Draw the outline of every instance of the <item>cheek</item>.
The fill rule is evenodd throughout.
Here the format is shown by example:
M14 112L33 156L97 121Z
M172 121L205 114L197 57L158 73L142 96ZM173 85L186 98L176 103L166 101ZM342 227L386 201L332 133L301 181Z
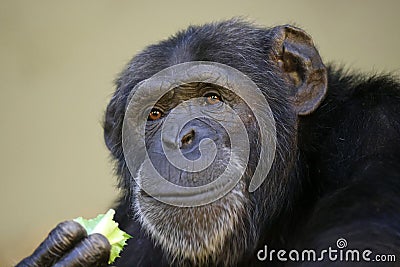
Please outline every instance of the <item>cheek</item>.
M157 141L161 139L162 121L163 120L160 120L156 122L149 122L146 124L145 133L145 138L146 148L147 150L152 149L161 149L161 146L158 147L158 145L162 145Z

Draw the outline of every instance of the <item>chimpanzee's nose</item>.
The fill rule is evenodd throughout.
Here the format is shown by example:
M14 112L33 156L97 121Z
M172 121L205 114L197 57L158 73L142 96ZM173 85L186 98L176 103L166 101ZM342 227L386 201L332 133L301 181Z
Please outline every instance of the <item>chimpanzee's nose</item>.
M184 132L182 137L181 138L179 146L180 149L185 149L189 148L194 141L195 137L195 130L193 128L186 131Z
M218 137L216 134L216 130L213 128L208 120L195 119L190 121L182 128L178 134L176 141L176 145L183 155L185 157L190 160L197 160L201 155L200 148L200 144L204 140L206 145L210 142L218 143Z
M178 137L179 143L179 148L184 156L190 160L194 160L198 159L201 155L199 148L200 143L202 139L209 137L209 132L206 128L205 130L203 125L195 125L199 123L190 123L184 127L181 131Z

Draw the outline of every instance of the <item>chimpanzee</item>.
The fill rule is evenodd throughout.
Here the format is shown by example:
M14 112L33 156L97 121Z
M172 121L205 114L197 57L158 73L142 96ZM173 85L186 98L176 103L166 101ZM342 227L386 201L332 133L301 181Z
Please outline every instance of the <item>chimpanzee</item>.
M191 27L157 44L149 46L133 58L116 81L116 90L107 108L104 123L105 142L115 160L122 196L116 209L116 218L121 228L133 236L114 265L119 267L136 266L355 266L400 266L400 82L392 75L367 75L350 72L331 65L324 65L310 36L300 28L288 25L265 28L237 19ZM226 86L204 81L192 81L178 85L158 99L146 114L145 148L156 170L169 181L181 186L194 188L214 181L227 167L229 162L240 165L234 153L228 153L235 143L221 123L234 124L228 119L223 122L207 118L195 117L178 131L162 135L161 130L174 108L185 102L187 106L177 113L187 113L194 104L190 99L202 99L199 105L206 110L202 113L219 114L237 113L247 132L249 143L248 163L236 184L223 196L204 204L189 206L166 203L142 189L135 181L145 181L153 176L143 162L136 162L140 169L135 173L130 170L123 145L123 124L130 101L138 87L159 72L174 66L191 62L216 63L233 68L251 80L262 93L272 112L276 134L273 163L265 173L265 180L253 191L248 189L263 151L271 151L271 147L261 147L264 125L259 119L268 111L255 107ZM110 247L102 234L87 236L84 230L71 220L56 227L33 255L23 260L18 266L106 266ZM196 160L202 153L202 139L210 139L214 142L217 152L211 165L198 172L191 172L172 166L162 151L167 147L179 150L190 160ZM143 102L154 93L150 92L141 97ZM253 95L249 88L242 88L249 95ZM142 152L138 148L133 154Z

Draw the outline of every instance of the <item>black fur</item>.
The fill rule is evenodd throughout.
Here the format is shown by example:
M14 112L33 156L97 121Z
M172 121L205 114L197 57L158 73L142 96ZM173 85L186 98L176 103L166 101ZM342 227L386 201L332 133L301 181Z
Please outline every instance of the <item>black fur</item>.
M163 252L145 233L133 214L132 205L133 197L130 190L133 180L125 163L121 141L122 124L129 94L136 84L165 68L179 63L198 60L219 62L233 67L249 76L263 92L270 105L276 120L278 136L277 156L273 168L273 173L266 184L250 196L252 202L257 229L253 229L254 237L247 246L244 258L236 265L245 266L268 265L256 259L257 251L267 245L272 248L326 248L334 245L338 238L343 237L348 240L349 246L361 249L368 248L376 253L395 254L400 262L400 83L392 77L383 75L369 76L349 73L328 66L328 95L319 108L310 115L297 118L291 107L289 87L270 58L275 36L274 29L262 28L237 20L229 21L189 28L158 44L150 46L133 58L116 82L117 89L107 109L104 124L105 141L115 160L122 196L117 210L116 219L122 228L133 236L115 266L168 266L169 262ZM345 263L331 262L332 266L343 266ZM298 130L294 127L298 119ZM280 265L275 261L271 266ZM379 266L375 264L362 266Z

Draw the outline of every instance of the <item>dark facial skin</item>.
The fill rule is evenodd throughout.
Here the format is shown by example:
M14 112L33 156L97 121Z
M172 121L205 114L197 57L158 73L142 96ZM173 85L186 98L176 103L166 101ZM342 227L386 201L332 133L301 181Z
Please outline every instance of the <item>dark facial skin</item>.
M259 151L257 146L258 134L258 125L255 120L252 112L242 99L226 88L210 84L198 83L192 83L183 85L169 92L160 99L150 112L146 128L146 144L150 159L160 174L169 181L182 186L198 186L210 183L224 171L230 159L231 155L229 151L231 143L228 134L218 121L212 119L214 113L226 114L223 118L225 123L235 123L223 104L229 105L245 124L249 136L251 153L251 163L247 165L246 176L237 185L231 193L213 203L204 206L188 208L180 208L161 203L149 196L142 190L137 187L132 188L136 193L136 202L135 207L144 219L142 223L152 229L152 235L157 235L163 245L176 252L175 256L182 263L186 261L197 264L203 264L208 261L215 261L212 255L218 255L224 247L230 247L236 251L241 251L245 240L238 240L234 242L229 242L225 240L236 238L230 234L232 230L243 231L239 228L245 224L250 226L250 222L246 218L251 218L251 211L245 209L248 193L245 189L246 180L250 179L256 165ZM194 160L200 157L199 144L205 138L211 138L217 147L217 155L212 164L203 171L192 173L181 170L171 165L163 152L161 143L178 137L179 147L185 157ZM189 121L180 132L170 132L162 140L161 135L161 127L170 111L178 105L190 99L195 99L195 105L200 107L201 112L208 117L199 118ZM227 260L234 261L240 254L230 256ZM192 107L190 103L185 109L190 113ZM141 179L146 179L146 173L141 173ZM167 217L171 224L165 225ZM196 228L193 227L192 222L196 222Z
M171 182L183 186L198 186L210 183L216 178L220 176L228 164L230 155L229 151L231 143L228 134L222 125L215 120L211 119L214 113L220 113L225 114L226 110L224 103L229 105L240 117L249 130L258 127L253 114L244 101L229 90L216 85L200 83L192 83L184 85L173 90L168 93L161 98L150 112L146 128L146 145L149 156L158 172ZM187 159L192 160L198 159L201 155L199 148L200 143L205 137L210 139L217 145L217 155L214 161L210 167L202 171L192 173L181 170L172 165L165 156L162 146L161 133L161 129L166 117L173 108L185 101L191 99L196 99L196 104L201 107L201 111L204 116L190 121L184 126L180 132L173 132L163 138L168 146L168 139L179 140L179 148ZM257 131L249 131L250 139L255 144L257 140ZM227 114L224 118L225 123L230 123L234 125L235 121ZM185 109L186 113L194 112L190 102ZM256 153L256 148L253 144L252 154Z

